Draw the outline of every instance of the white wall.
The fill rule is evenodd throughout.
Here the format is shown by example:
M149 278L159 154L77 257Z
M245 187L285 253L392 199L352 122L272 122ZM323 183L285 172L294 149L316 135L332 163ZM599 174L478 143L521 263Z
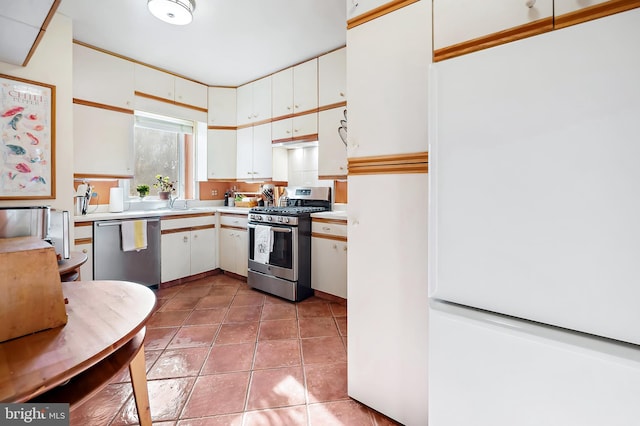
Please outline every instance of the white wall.
M22 78L56 86L55 123L56 127L55 142L55 162L56 198L39 200L10 200L0 201L0 206L48 205L57 209L73 210L73 129L72 106L72 24L71 19L60 14L55 14L34 54L26 67L0 62L0 74Z

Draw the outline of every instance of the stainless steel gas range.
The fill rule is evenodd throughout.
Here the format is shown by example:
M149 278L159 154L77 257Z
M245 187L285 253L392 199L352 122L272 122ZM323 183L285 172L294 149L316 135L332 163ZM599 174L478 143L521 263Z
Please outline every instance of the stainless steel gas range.
M249 240L248 285L252 287L292 301L300 301L312 295L311 280L311 213L331 210L331 189L327 187L287 187L281 199L284 205L277 207L254 207L249 212Z

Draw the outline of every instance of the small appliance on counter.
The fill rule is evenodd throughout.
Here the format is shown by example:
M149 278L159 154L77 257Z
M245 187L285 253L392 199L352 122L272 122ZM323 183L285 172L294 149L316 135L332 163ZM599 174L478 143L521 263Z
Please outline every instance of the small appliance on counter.
M9 238L30 236L34 236L46 241L55 247L56 254L59 259L68 259L70 255L69 222L69 211L51 209L49 206L27 206L25 207L0 207L0 238Z

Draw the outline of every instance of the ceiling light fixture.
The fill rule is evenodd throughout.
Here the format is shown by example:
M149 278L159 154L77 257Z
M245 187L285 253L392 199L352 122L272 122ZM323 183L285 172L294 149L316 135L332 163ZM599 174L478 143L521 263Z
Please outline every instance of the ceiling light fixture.
M193 15L196 5L194 0L148 0L147 6L150 12L157 18L165 22L176 25L184 25L188 24L192 21Z

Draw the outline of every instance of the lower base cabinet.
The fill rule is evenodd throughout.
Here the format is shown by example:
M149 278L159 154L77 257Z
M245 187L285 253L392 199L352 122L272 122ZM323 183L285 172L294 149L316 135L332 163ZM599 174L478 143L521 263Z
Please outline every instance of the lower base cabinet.
M219 258L220 264L220 268L229 272L246 277L248 265L248 236L246 230L233 228L221 228L219 238L220 254Z
M346 299L347 297L347 254L346 221L330 220L326 221L314 218L312 224L312 279L311 283L313 289Z

